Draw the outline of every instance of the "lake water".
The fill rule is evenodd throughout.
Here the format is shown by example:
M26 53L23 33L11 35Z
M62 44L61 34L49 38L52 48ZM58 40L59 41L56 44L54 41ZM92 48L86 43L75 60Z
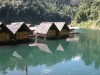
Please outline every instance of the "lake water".
M48 40L42 41L44 40L39 40L38 43L32 44L34 43L26 44L10 45L4 46L0 46L0 75L100 75L100 31L86 30L81 30L82 34L73 34L69 36L69 38L58 40Z

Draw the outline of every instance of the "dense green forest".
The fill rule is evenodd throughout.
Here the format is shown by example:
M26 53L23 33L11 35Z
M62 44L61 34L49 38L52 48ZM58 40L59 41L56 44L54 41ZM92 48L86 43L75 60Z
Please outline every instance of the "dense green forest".
M27 23L37 24L43 21L65 21L69 23L73 21L75 21L77 23L85 22L91 20L97 22L97 24L100 24L100 0L0 0L0 21L5 23L9 23L17 21L23 21Z

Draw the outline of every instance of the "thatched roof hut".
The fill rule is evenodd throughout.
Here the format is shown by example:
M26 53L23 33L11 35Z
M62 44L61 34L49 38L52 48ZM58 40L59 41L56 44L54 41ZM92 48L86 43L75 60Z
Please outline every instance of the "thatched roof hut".
M27 28L29 30L30 30L28 26L23 22L16 22L12 23L10 25L6 25L6 26L13 34L17 34L15 33L23 26Z
M0 23L0 28L1 30L4 25L1 21Z
M53 22L42 22L37 28L34 32L34 34L39 34L40 37L53 38L57 36L58 36L59 30L58 29Z
M69 29L66 22L54 22L54 23L60 32L64 27L65 27L68 32L69 30Z
M6 25L6 26L11 32L10 37L11 41L16 41L21 42L24 41L22 42L27 42L29 38L29 35L31 31L29 27L23 22L16 22L12 23L10 25ZM23 41L21 41L21 40L22 40Z
M37 28L37 29L34 33L47 34L48 31L53 24L53 22L42 22Z
M1 21L0 23L0 32L2 29L3 31L6 27ZM4 29L3 29L3 28L4 28Z
M54 23L58 29L59 31L59 37L65 38L69 36L68 35L69 31L70 31L66 22L54 22Z
M0 31L5 32L10 32L10 30L5 26L7 25L4 25L1 21L0 24Z
M0 23L0 44L6 44L4 43L10 41L10 37L11 31L6 27L7 26L2 23Z

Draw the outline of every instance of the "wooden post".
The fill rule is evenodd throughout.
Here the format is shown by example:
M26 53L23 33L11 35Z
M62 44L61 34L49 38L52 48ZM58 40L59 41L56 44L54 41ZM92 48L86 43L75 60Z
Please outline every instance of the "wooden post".
M25 66L26 71L26 75L28 75L28 71L27 64Z

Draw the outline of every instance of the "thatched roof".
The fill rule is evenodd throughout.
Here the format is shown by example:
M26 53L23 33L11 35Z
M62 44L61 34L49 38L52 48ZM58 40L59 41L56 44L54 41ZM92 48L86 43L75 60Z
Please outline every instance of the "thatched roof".
M0 23L0 31L4 31L5 33L5 31L10 32L10 31L6 26L6 25L1 22Z
M38 27L40 25L36 25L33 27Z
M1 26L2 22L0 22L0 24Z
M29 27L31 31L35 31L37 28L38 27Z
M0 22L0 25L2 25L2 22ZM1 31L1 26L0 29Z
M33 33L37 33L46 34L50 28L53 24L53 22L42 22L37 28L35 32Z
M60 32L64 26L66 23L67 22L54 22L54 23L58 29Z
M1 22L0 21L0 25L4 25L5 27L5 24Z
M16 22L14 23L9 24L11 25L6 25L7 29L8 28L14 35L24 23L25 22Z
M25 24L29 27L33 26L30 24L29 24Z

